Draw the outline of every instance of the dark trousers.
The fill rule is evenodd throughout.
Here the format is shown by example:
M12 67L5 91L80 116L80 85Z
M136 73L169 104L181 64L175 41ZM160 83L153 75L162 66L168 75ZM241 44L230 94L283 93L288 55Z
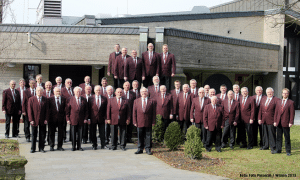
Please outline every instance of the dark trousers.
M194 123L194 124L197 128L201 129L201 124L199 123Z
M219 131L216 127L214 131L209 131L208 129L207 134L207 139L206 148L207 150L211 150L212 148L212 144L215 139L215 146L216 150L220 150L221 148L221 143L222 129L219 129Z
M110 133L111 129L109 124L105 124L105 141L107 145L109 142Z
M263 132L263 148L267 149L268 148L270 147L271 150L275 150L276 148L276 128L272 125L262 124Z
M88 126L91 126L87 123L86 122L83 126L83 135L82 136L83 142L87 142L88 140L89 131L90 127Z
M235 142L236 126L232 125L229 124L229 120L228 118L225 122L225 126L223 130L222 137L221 141L223 145L226 145L228 142L228 137L230 137L230 146L234 146Z
M71 130L72 136L72 148L75 149L76 147L76 142L77 144L77 149L79 150L81 148L82 134L83 126L79 125L71 125L70 132Z
M162 75L160 78L161 85L165 85L167 89L167 92L170 92L171 88L171 77L170 76L166 76Z
M260 139L259 146L262 146L263 144L263 140L262 129L262 125L259 125L257 120L256 119L253 123L253 132L254 146L257 146L258 144L258 133L259 131Z
M203 146L206 147L207 139L207 134L208 130L206 129L205 128L203 123L201 123L201 134Z
M31 150L35 151L36 149L37 133L38 131L39 133L39 139L38 146L39 150L44 150L45 139L46 133L46 126L43 126L39 125L37 126L31 126L32 134Z
M241 121L238 125L238 130L237 137L236 141L238 145L241 141L243 147L244 146L246 147L247 146L246 135L246 129L245 131L246 126L244 122L245 121Z
M178 123L180 126L181 130L185 136L186 133L188 128L190 127L191 123L191 122L187 120L186 122L186 120L180 121L178 119Z
M290 134L290 128L288 127L282 127L281 123L279 122L278 126L277 127L276 147L276 149L279 153L280 152L282 151L282 136L284 133L285 141L285 145L286 153L291 153L291 149Z
M25 137L26 139L30 139L30 123L28 119L28 116L26 115L22 115L22 117L24 124L24 131ZM20 115L19 120L21 117Z
M254 143L253 139L253 135L252 124L248 123L241 122L240 125L241 123L241 141L244 147L245 146L247 145L246 138L246 134L247 132L248 140L248 147L253 147Z
M9 136L10 129L10 125L11 119L12 118L13 125L12 130L12 136L15 137L18 135L18 131L17 131L19 122L20 120L20 116L18 114L8 115L10 114L5 114L6 120L5 128L6 130L5 135L8 136Z
M58 140L57 148L62 148L63 142L63 132L64 132L63 130L64 126L63 122L52 122L54 123L49 123L48 129L49 133L49 143L50 147L54 147L55 145L55 133L57 127L58 129L58 135L57 142Z
M66 140L66 135L67 125L66 118L64 119L63 128L63 139Z
M114 86L113 84L114 89L117 89L118 87L118 79L116 79L114 78L114 74L112 74L113 79L114 83Z
M120 146L124 148L126 147L126 125L111 125L111 130L112 138L111 136L112 142L112 148L116 148L117 147L118 133L118 128L119 126L120 135L119 140L120 138Z
M165 132L170 123L170 119L168 119L162 118L162 122L164 123L164 132Z
M105 147L106 143L105 145L105 123L91 123L90 126L90 130L91 134L90 138L93 145L91 146L96 147L98 146L97 139L97 125L99 128L99 133L100 137L101 147Z
M153 81L152 80L153 76L146 76L144 81L143 82L143 86L147 88L149 88L147 87L153 85Z
M132 138L133 124L134 123L130 122L129 125L126 126L127 130L127 136L126 134L127 138L126 136L127 141L130 141Z
M125 81L124 79L117 79L118 81L118 88L122 88L123 90L123 85Z
M143 150L145 148L146 152L147 151L151 150L152 146L152 127L140 127L142 128L137 128L138 142L138 150Z

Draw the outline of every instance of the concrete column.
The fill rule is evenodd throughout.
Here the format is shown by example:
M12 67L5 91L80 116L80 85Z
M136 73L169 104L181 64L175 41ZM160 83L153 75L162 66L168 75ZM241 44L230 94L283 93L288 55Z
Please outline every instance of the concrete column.
M142 53L146 51L147 51L147 44L149 33L149 29L148 27L144 27L140 26L139 28L140 34L140 38L139 47L138 56L141 57Z
M156 30L156 40L155 47L156 45L155 50L157 53L162 53L162 49L164 42L164 38L165 40L164 35L164 27L157 27L155 28Z

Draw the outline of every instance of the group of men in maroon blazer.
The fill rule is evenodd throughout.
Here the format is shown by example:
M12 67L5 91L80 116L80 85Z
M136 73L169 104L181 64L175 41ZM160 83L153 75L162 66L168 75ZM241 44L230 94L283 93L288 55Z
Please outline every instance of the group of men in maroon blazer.
M160 54L153 51L154 47L152 43L148 43L148 51L142 53L141 58L137 57L137 51L132 49L130 57L127 53L127 48L123 48L120 52L120 45L116 44L114 48L115 52L111 53L109 57L108 71L107 74L108 76L113 75L115 88L122 88L125 81L129 81L130 84L132 84L133 80L137 80L140 86L142 83L144 87L152 86L152 77L156 76L160 77L162 84L166 85L167 89L170 90L171 86L171 77L174 77L176 72L176 62L174 54L168 53L168 45L164 44L162 49L163 53Z

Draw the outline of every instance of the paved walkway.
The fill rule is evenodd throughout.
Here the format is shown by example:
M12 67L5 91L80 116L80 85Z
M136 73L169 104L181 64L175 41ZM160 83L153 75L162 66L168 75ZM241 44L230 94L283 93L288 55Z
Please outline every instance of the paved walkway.
M20 154L26 157L29 163L25 167L26 175L26 179L92 179L129 180L151 179L155 180L160 179L209 179L224 179L226 178L206 174L177 169L171 167L155 157L146 154L136 155L134 153L137 149L136 145L132 144L127 144L127 151L115 150L117 151L101 150L92 150L91 144L83 144L82 146L85 151L71 151L71 143L67 142L63 147L66 151L49 151L50 147L46 145L45 149L46 153L42 153L38 152L34 153L30 153L31 144L26 142L25 141L23 129L23 124L20 124L20 134L21 138L17 138L20 144ZM3 122L0 126L0 139L4 138L4 133L5 125Z

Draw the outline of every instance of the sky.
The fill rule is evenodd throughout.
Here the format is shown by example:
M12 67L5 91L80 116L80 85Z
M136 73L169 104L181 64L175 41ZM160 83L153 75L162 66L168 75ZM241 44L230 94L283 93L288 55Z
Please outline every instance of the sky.
M170 12L187 11L191 11L194 6L205 6L210 7L228 2L233 0L152 0L148 1L140 0L115 0L111 1L107 0L62 0L62 16L77 16L81 17L85 15L96 15L100 13L106 14L110 14L114 16L118 14L127 14L127 9L129 14L144 14L159 13ZM4 23L31 24L35 24L36 20L36 10L41 0L13 0L13 3L11 3L10 8L7 12L4 19ZM12 18L12 14L14 18Z

